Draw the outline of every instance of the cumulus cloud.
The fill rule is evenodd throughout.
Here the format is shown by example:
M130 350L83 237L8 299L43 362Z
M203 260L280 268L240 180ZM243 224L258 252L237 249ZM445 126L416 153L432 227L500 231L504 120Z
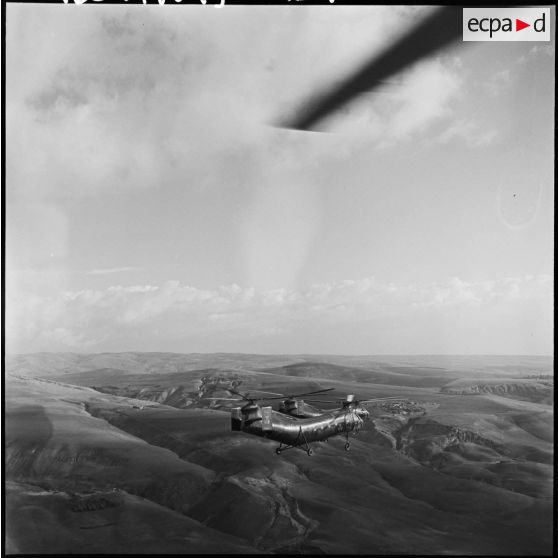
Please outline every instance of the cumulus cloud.
M435 142L444 144L454 139L461 139L467 146L477 148L486 146L495 141L498 136L498 132L493 129L486 129L481 125L470 120L460 119L446 128L438 136L434 138Z
M104 268L93 269L85 272L86 275L106 275L120 273L136 271L142 268L127 266L122 266L124 267Z
M461 313L468 312L481 322L501 315L510 320L510 312L520 325L526 305L551 307L553 282L549 275L532 275L469 283L454 277L446 282L421 285L380 284L373 278L316 284L304 290L244 288L234 284L212 289L199 289L173 280L157 285L115 285L103 290L66 291L55 297L21 296L19 300L9 301L7 316L8 350L79 350L90 349L105 350L119 344L124 348L154 349L162 345L178 351L202 341L214 351L219 351L223 342L229 350L253 350L264 337L272 348L274 338L278 341L275 351L280 352L284 340L314 335L329 329L336 329L340 340L356 328L364 336L397 326L400 320L407 323L416 320L417 335L427 319L433 322L456 315L455 328L464 327L459 322ZM505 329L506 325L503 321L498 325Z

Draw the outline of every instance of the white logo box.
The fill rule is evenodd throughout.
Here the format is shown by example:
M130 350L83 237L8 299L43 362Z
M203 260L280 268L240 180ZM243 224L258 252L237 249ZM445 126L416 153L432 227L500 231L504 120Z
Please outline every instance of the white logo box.
M550 41L550 28L555 24L554 17L551 21L551 8L524 8L520 7L502 8L480 8L463 8L463 41ZM517 31L516 19L529 25ZM518 27L522 27L521 22Z

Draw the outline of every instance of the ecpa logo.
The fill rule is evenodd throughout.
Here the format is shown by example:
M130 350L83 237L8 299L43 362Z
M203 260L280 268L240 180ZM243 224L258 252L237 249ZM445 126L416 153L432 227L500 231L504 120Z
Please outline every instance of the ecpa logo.
M463 41L550 41L550 8L463 8Z

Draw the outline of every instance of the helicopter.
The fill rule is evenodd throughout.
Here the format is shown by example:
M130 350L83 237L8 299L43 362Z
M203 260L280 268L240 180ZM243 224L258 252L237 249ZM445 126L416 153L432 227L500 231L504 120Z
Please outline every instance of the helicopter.
M327 441L330 437L344 434L346 439L345 450L349 452L350 446L349 435L352 431L356 436L369 417L369 411L362 405L376 401L399 399L395 397L379 398L360 401L353 395L348 395L341 402L340 408L331 410L321 410L301 400L295 399L299 397L332 391L334 387L321 390L288 396L254 398L233 389L226 390L248 402L244 406L231 408L231 431L239 431L280 442L275 451L278 455L289 449L296 448L303 449L308 456L312 455L311 442ZM275 411L271 406L258 405L257 401L283 399L279 410ZM238 401L238 399L218 398L207 398L211 399L230 400ZM333 401L321 401L330 405Z

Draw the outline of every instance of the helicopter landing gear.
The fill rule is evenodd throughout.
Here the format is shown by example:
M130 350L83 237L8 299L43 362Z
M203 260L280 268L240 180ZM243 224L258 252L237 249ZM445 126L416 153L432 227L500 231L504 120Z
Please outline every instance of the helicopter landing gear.
M310 447L307 439L305 434L301 428L300 428L298 436L294 444L290 445L284 445L281 441L279 447L275 450L277 455L280 455L282 451L284 451L288 449L297 448L301 449L306 452L308 456L313 455L313 451Z
M347 430L346 437L346 441L345 446L344 446L346 451L349 451L350 446L349 437L349 433Z
M280 455L283 451L294 448L298 448L301 449L306 452L308 456L309 456L313 455L313 451L306 443L306 447L304 447L300 445L287 445L283 446L282 443L275 451L277 455Z

